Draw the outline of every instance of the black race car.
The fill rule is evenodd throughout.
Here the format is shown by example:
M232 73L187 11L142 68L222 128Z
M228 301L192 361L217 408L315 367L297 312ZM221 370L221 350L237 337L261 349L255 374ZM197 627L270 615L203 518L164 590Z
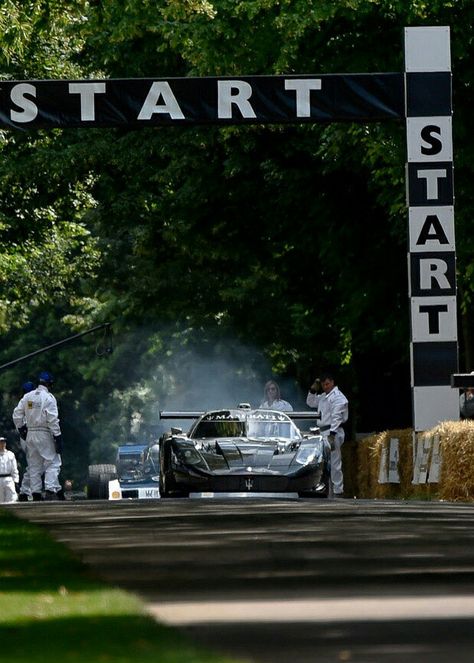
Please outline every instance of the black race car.
M183 433L182 428L174 428L160 438L160 497L185 497L191 494L199 494L203 496L266 494L290 494L307 497L327 497L329 492L330 470L330 446L316 428L306 433L301 432L292 419L315 419L315 413L282 412L272 410L252 409L248 406L204 412L160 412L161 418L174 419L195 418L188 433Z

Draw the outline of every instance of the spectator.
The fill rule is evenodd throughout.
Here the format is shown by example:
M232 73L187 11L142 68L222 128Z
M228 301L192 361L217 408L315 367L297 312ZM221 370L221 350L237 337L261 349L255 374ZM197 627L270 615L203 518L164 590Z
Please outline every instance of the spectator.
M314 381L309 390L306 402L309 407L316 408L321 416L319 426L322 435L326 437L331 447L331 476L332 490L334 497L343 497L344 493L341 450L345 435L343 425L348 420L348 400L335 384L335 380L332 374L326 373Z
M460 396L460 411L461 419L474 419L474 387L467 387L464 391Z
M281 398L280 389L277 383L273 380L269 380L265 385L264 390L264 398L259 407L261 409L269 409L288 412L294 410L290 403Z
M26 450L30 479L30 483L34 501L42 501L42 476L44 473L45 500L58 500L58 493L61 489L58 477L61 466L62 437L59 423L57 403L55 397L49 392L53 382L53 376L46 371L39 374L38 387L34 390L24 395L13 412L13 420L21 437L26 440Z
M6 449L6 437L0 437L0 503L9 503L16 502L18 498L15 486L19 481L19 476L16 458L13 452Z
M72 500L73 485L73 481L67 478L64 482L64 488L63 486L64 495L64 499L67 500Z

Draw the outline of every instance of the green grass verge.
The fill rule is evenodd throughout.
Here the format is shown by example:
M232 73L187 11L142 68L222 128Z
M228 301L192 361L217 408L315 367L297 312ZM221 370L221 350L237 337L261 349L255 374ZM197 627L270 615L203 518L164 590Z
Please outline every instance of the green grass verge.
M45 530L18 519L0 509L0 636L2 661L18 663L48 663L58 660L62 663L108 663L223 663L230 660L208 652L193 645L176 630L157 623L144 612L144 606L132 595L102 583L89 574L86 567L64 546L54 541Z

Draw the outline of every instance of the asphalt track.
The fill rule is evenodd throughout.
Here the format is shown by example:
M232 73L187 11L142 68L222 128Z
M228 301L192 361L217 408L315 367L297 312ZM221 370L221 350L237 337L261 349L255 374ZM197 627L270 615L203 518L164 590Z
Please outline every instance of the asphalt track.
M19 516L46 527L57 539L70 547L105 580L141 595L156 618L184 630L197 641L225 653L258 663L320 663L346 661L353 663L401 662L406 663L472 663L474 659L474 505L353 500L192 500L40 503L7 506Z

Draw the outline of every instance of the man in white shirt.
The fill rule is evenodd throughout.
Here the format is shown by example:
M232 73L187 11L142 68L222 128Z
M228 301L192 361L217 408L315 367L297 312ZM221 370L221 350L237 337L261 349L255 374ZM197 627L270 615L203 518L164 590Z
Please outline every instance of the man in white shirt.
M18 498L16 491L15 486L19 481L19 475L16 458L14 453L6 449L6 443L7 441L5 437L0 437L0 503L9 503L16 502Z
M327 438L331 446L331 479L334 497L343 497L344 490L343 481L341 450L345 435L342 425L348 420L348 400L335 384L335 380L332 374L323 374L320 379L316 379L309 389L306 402L309 407L316 408L321 415L319 426L322 435Z

